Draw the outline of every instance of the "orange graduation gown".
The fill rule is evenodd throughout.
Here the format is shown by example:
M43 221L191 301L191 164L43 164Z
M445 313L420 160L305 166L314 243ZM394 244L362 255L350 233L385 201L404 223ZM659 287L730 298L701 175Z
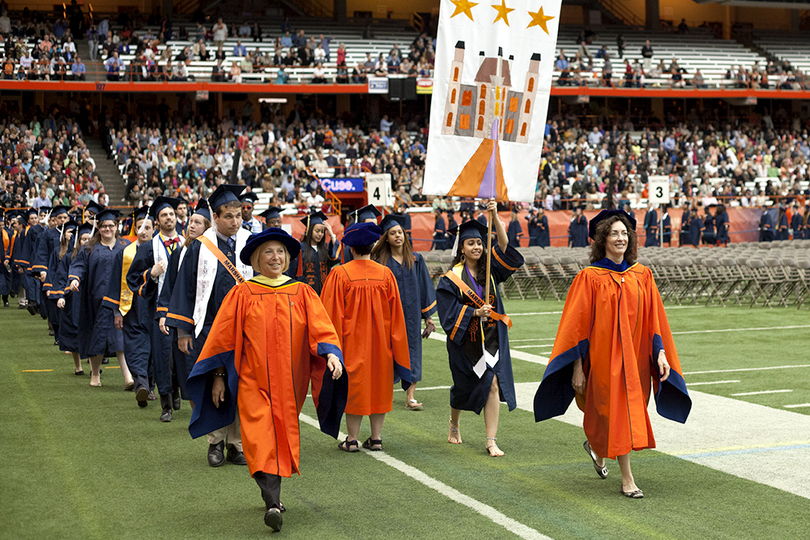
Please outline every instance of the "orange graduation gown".
M396 279L390 269L370 260L353 260L332 270L327 279L321 294L321 299L336 329L344 355L349 385L346 414L365 415L390 412L393 407L393 385L395 372L402 380L410 382L410 359L406 326Z
M259 276L233 288L220 307L207 340L189 377L188 390L195 405L189 430L194 438L233 422L238 404L244 453L251 475L258 471L286 477L299 472L299 429L298 418L310 384L322 431L336 438L345 405L347 381L345 375L333 382L325 360L327 354L332 353L342 360L337 335L317 295L310 286L284 278L275 281ZM212 403L210 371L224 365L227 371L226 402L215 408Z
M582 270L576 277L568 293L549 364L535 398L534 408L536 421L563 414L575 396L571 381L574 360L582 358L587 381L586 396L577 396L577 402L584 413L584 430L593 449L598 455L612 459L629 451L656 447L647 410L651 389L655 394L659 415L684 423L691 407L680 364L660 295L650 270L639 263L621 271L594 265ZM672 371L667 381L660 384L657 363L658 351L664 350Z

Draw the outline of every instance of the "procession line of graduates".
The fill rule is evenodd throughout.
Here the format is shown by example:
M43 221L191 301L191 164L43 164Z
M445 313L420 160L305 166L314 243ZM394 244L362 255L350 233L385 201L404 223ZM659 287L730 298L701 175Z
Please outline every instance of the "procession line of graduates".
M77 375L83 358L91 359L91 386L99 386L101 359L116 355L128 390L133 390L139 407L147 407L151 389L157 388L161 404L160 421L169 422L184 397L193 404L189 434L208 437L207 462L215 468L227 461L247 466L265 501L264 523L280 531L286 509L280 500L280 479L299 472L300 452L298 417L308 392L313 396L321 430L336 439L345 412L347 436L337 447L348 453L383 450L383 420L393 407L393 384L399 380L406 392L406 410L422 409L413 392L422 377L422 341L436 328L431 316L436 312L445 335L451 373L449 443L461 444L461 411L483 412L486 436L483 449L493 458L505 455L496 442L501 402L517 408L508 334L511 324L498 288L524 263L498 213L494 199L487 203L486 214L451 228L453 265L434 288L422 257L411 249L405 215L389 214L378 223L379 211L371 205L357 210L340 243L320 211L303 218L307 229L300 242L276 226L253 233L253 197L243 194L244 186L220 185L185 223L185 239L176 231L179 200L159 196L149 208L137 208L131 215L129 241L118 236L117 211L97 206L86 210L87 223L72 222L61 207L50 212L51 228L27 237L38 216L18 216L7 249L20 238L38 238L28 273L40 272L47 312L63 350L73 353ZM653 390L662 416L684 422L690 405L665 313L650 271L636 263L635 219L621 211L605 211L591 221L588 233L594 240L593 265L579 273L569 294L551 360L534 402L537 421L563 413L574 397L585 412L586 449L601 477L608 475L603 458L618 458L623 472L622 493L632 498L643 496L629 474L628 451L655 447L645 403ZM281 225L279 209L270 208L263 216L269 225ZM615 311L616 319L593 317L597 305ZM363 416L369 416L370 436L360 443ZM548 232L542 212L530 217ZM491 220L495 238L489 238L486 217Z

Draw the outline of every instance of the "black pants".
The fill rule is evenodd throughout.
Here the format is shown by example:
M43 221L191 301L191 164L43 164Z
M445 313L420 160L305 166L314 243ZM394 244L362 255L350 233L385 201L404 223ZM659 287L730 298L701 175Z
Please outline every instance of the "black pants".
M280 508L280 490L281 476L269 474L259 471L252 476L260 488L262 493L262 497L268 510L273 507Z

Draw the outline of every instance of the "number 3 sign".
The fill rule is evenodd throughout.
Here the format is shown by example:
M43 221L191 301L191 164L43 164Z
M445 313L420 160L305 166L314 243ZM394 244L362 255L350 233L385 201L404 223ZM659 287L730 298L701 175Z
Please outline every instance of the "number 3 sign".
M666 204L670 203L670 182L668 176L651 176L647 178L649 183L648 190L648 197L651 202L661 204Z

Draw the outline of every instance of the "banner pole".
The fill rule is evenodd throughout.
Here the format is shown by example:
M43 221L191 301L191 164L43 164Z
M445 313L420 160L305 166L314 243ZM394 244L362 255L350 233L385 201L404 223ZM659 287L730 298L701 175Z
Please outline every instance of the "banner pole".
M492 221L498 214L494 212L488 212L489 214L487 222L487 251L486 272L485 291L484 300L485 304L489 303L491 277L491 262L492 240ZM486 321L488 317L481 317L481 321L482 323Z

